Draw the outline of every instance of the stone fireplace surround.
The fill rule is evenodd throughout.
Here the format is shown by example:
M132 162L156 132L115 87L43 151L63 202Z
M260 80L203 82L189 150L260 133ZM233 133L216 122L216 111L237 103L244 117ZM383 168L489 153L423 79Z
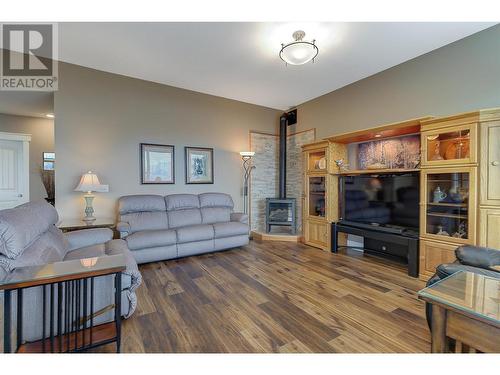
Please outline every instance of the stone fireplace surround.
M266 211L266 198L276 198L279 194L278 184L279 166L279 136L275 134L256 132L250 132L250 150L256 152L251 163L256 167L252 172L249 191L250 201L250 220L251 230L262 232L266 231L265 215ZM302 145L315 141L315 129L308 130L296 133L292 133L289 128L289 133L287 137L287 157L286 192L287 198L295 198L296 202L296 212L297 234L302 233L302 220L300 219L302 214L303 176L303 168ZM289 232L288 227L285 231Z

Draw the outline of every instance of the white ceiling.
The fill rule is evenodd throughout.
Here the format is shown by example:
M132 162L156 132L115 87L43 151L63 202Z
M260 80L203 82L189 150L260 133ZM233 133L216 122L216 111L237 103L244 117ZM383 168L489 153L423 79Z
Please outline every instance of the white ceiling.
M183 88L282 110L302 103L438 48L489 27L495 23L59 23L59 60L96 69ZM53 111L52 96L42 93L24 93L0 92L0 112L38 116ZM319 49L319 54L315 62L300 66L286 66L278 57L280 44L292 41L291 33L300 28L306 32L306 39L315 39Z
M97 69L278 109L286 109L329 92L465 37L493 25L493 23L63 23L59 25L60 60ZM286 66L278 57L281 43L291 41L291 34L299 28L306 32L306 39L315 39L320 51L315 63L298 66Z

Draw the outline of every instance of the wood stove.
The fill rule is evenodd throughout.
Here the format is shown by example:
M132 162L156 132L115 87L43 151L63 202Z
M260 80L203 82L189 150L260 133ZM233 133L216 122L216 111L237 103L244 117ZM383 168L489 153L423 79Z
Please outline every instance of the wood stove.
M266 232L269 233L271 232L271 226L286 226L290 227L291 234L296 234L296 220L295 216L296 208L296 200L293 198L286 198L282 199L278 198L266 198Z
M296 202L295 198L286 198L286 156L287 134L287 126L296 123L296 110L288 113L284 113L280 118L279 149L279 198L266 198L266 232L270 234L272 226L290 227L290 233L294 235L296 232ZM293 122L289 120L293 118Z

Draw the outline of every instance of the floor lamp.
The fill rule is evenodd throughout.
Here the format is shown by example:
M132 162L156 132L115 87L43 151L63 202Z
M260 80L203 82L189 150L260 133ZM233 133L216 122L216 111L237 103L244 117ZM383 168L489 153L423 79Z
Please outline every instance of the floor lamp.
M251 171L256 167L251 165L251 160L252 158L255 154L255 152L249 151L241 151L240 154L242 158L243 162L244 176L244 189L243 193L244 197L244 214L248 214L249 209L248 208L248 200L249 202L248 193L248 184Z

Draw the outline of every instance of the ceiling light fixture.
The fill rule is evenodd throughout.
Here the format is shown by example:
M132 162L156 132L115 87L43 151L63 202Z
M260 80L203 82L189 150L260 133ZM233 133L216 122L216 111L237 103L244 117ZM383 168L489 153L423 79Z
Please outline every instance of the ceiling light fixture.
M54 114L50 113L49 113L45 115L47 118L54 118L55 117Z
M319 52L318 48L315 44L315 39L311 42L305 41L303 39L305 36L305 32L301 30L293 32L292 36L295 41L287 44L282 44L282 47L280 51L279 56L286 64L297 65L302 65L312 60L313 62Z

